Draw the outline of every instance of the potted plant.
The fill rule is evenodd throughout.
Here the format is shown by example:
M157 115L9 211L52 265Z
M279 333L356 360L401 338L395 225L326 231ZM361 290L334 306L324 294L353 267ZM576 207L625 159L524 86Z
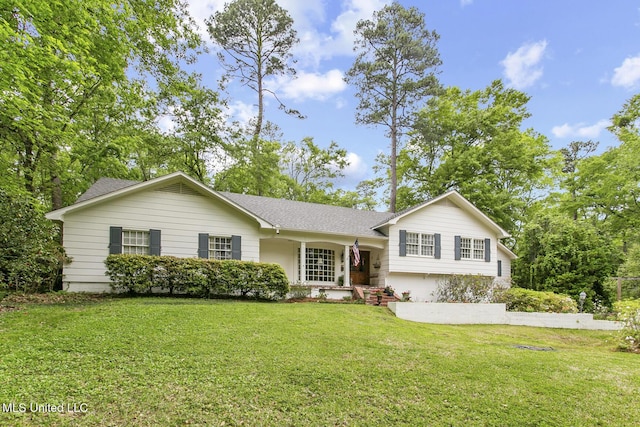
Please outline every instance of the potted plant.
M344 275L340 275L338 278L338 285L340 286L344 286Z
M367 289L365 289L363 290L365 305L368 300L370 295L370 291Z
M386 286L384 290L384 293L389 296L394 296L394 289L390 286Z
M377 305L381 305L383 294L383 292L379 290L375 293L375 294L377 298Z
M409 302L411 298L410 295L410 291L403 291L402 294L402 301L405 302Z

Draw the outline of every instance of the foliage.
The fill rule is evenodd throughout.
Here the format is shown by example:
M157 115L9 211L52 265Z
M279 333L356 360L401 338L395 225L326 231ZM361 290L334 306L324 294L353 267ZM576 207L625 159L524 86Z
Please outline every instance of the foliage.
M64 252L58 241L58 230L56 226L45 218L40 204L27 194L11 194L0 188L0 289L25 292L41 292L53 290L59 277L59 272L65 259Z
M513 281L520 287L531 289L567 294L576 299L583 290L587 295L585 310L591 312L594 299L609 304L610 296L604 284L605 280L617 270L619 259L618 251L610 238L599 231L590 222L578 221L552 213L543 213L533 218L526 224L521 238L518 243L518 258L513 264Z
M153 132L154 114L160 107L156 93L172 86L175 81L186 81L186 74L180 69L181 61L189 61L201 41L187 12L187 5L180 0L136 1L125 0L114 7L113 3L105 0L89 0L81 2L66 0L52 2L16 0L0 11L0 43L3 47L0 57L0 147L4 153L11 153L5 163L21 188L33 195L49 201L55 210L75 197L74 181L83 179L77 168L90 164L120 172L127 169L128 154L142 147L152 147L158 132ZM77 164L71 165L71 156L86 154ZM152 128L148 134L138 123ZM107 159L99 160L101 152ZM91 143L91 147L76 148Z
M390 212L396 212L397 175L396 164L399 142L403 132L410 124L414 105L437 92L440 87L434 72L441 63L436 46L439 36L435 31L429 31L426 27L423 14L416 7L406 8L395 1L376 12L371 20L361 20L356 24L354 49L358 54L351 69L346 73L345 81L355 85L358 91L356 95L359 101L356 116L356 123L371 125L379 125L387 128L391 143L390 158Z
M247 86L258 94L258 113L252 139L257 140L262 137L264 109L264 92L271 93L287 113L300 116L299 112L285 108L274 92L265 87L264 80L268 76L295 75L295 70L288 64L292 57L291 50L299 41L293 26L293 20L286 11L273 0L235 0L224 5L224 10L217 12L206 21L208 31L212 40L225 51L218 53L219 61L226 71L225 80L238 79L240 83Z
M498 289L500 289L500 285L495 283L492 278L478 275L451 275L439 281L435 296L436 302L459 303L486 303L491 302L493 294Z
M111 298L102 303L74 305L27 305L27 309L0 314L0 361L0 402L86 403L87 413L2 413L2 424L28 426L169 425L301 425L310 426L360 425L501 426L629 425L639 418L640 365L635 354L612 352L611 332L490 325L432 325L404 321L391 316L387 309L355 304L269 304L233 301L150 297L146 298ZM552 348L557 351L539 352L514 348L518 344Z
M622 327L619 332L618 348L625 351L640 352L640 299L616 301L614 304L614 311L617 312L617 320L622 323Z
M128 255L109 255L105 261L107 269L106 273L112 281L111 286L114 291L133 293L149 293L156 289L174 291L204 297L232 295L249 296L264 299L275 299L284 298L289 290L288 280L281 266L275 264L230 260L206 260L194 258L180 258L168 256Z
M508 289L503 289L495 293L491 302L500 303L505 303L507 311L532 312L571 313L576 313L578 310L576 301L566 295L558 294L551 292L536 291L528 289L518 288L513 287Z
M402 209L455 189L510 233L514 233L526 217L528 208L533 203L536 193L546 187L546 173L551 166L550 150L546 138L530 130L521 131L522 124L530 115L527 109L529 98L525 93L505 87L499 79L483 90L473 91L450 87L439 95L430 99L425 108L418 112L412 130L410 143L400 153L398 162L399 174L402 186L399 191L398 207Z
M290 299L302 299L310 297L311 293L311 287L297 283L290 285L289 296Z

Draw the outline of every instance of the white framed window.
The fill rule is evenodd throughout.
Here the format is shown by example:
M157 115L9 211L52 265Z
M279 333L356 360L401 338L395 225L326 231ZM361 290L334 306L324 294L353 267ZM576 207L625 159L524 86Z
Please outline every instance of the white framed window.
M326 282L333 283L335 280L335 250L315 248L306 248L305 255L305 263L306 267L305 272L305 281L310 282ZM298 270L300 273L300 252L298 252Z
M122 230L122 254L129 254L148 255L150 246L149 242L149 231L131 230Z
M432 234L421 234L421 255L424 256L433 257L435 253L435 236Z
M420 247L419 243L420 235L419 233L407 232L406 235L406 255L419 255L419 247Z
M485 243L484 239L474 239L473 242L473 259L478 260L484 260L485 258Z
M462 237L460 240L460 258L462 259L485 260L485 239L480 239L468 238Z
M228 260L232 259L232 237L209 236L209 259L224 260Z
M473 239L469 238L461 238L460 243L460 255L461 259L471 259L471 250L473 242Z

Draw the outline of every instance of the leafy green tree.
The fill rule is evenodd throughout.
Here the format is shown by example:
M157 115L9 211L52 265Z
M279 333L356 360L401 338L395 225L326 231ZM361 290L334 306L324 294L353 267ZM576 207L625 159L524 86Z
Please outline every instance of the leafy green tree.
M522 122L530 115L526 108L529 97L517 90L505 88L501 81L497 80L484 90L464 91L456 87L449 87L440 95L430 99L426 108L417 113L413 128L411 141L401 153L399 159L399 170L403 186L400 191L399 207L403 208L439 195L450 190L457 190L509 232L514 233L525 217L526 211L532 204L537 193L547 187L546 172L553 165L547 139L531 130L521 131Z
M598 143L591 141L572 141L567 148L559 149L563 159L563 165L562 170L563 178L560 184L561 188L565 190L567 197L560 200L560 205L564 210L568 210L572 216L577 221L580 208L579 194L581 189L578 186L577 179L578 169L581 162L597 149Z
M273 0L235 0L226 4L223 11L217 12L206 20L208 31L212 40L224 50L218 54L219 61L226 71L225 80L236 79L258 94L258 113L253 134L253 139L261 138L264 118L264 93L271 93L287 113L301 116L298 111L287 109L274 92L265 87L265 77L282 75L294 75L295 71L289 64L292 58L291 49L299 42L296 32L293 28L293 20L286 11Z
M28 292L50 291L54 289L61 265L64 258L64 252L57 240L57 228L49 221L44 218L42 206L24 191L15 193L8 192L4 189L0 189L0 288L17 291Z
M49 199L53 208L60 208L64 202L63 178L68 172L65 157L89 132L99 130L99 126L89 129L84 126L97 115L107 121L114 120L120 107L129 108L129 101L134 100L138 105L153 97L151 87L184 78L179 66L201 42L182 0L130 1L119 2L117 7L104 0L70 1L17 0L0 9L0 98L0 149L16 154L10 163L10 172L22 188L35 196ZM89 150L93 153L105 151L102 145Z
M344 79L358 88L356 96L359 101L356 116L356 123L370 125L379 125L387 128L390 144L390 211L396 211L397 174L396 167L399 142L404 130L410 125L414 105L437 93L439 86L434 70L441 64L436 44L439 38L438 34L427 29L424 20L424 14L414 7L406 8L396 1L374 13L372 20L362 20L357 23L355 33L356 37L354 49L358 52L355 62Z
M603 302L608 303L611 297L604 286L605 280L617 270L620 260L620 254L609 236L602 234L594 225L587 221L575 221L571 218L547 212L530 219L525 226L521 237L518 242L517 252L519 257L514 264L513 282L521 287L542 291L549 291L568 294L577 299L581 291L587 292L589 302L596 298Z

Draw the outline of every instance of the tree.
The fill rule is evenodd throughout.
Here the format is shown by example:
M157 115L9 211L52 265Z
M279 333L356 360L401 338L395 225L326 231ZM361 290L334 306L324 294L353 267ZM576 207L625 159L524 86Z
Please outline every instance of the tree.
M354 49L358 54L353 65L346 75L345 80L357 87L359 104L357 108L356 122L360 124L385 126L390 140L390 210L395 213L396 207L397 175L396 166L399 141L404 131L409 125L412 118L413 105L437 93L439 86L434 70L442 63L435 45L440 36L426 28L423 15L415 6L407 9L396 1L373 14L373 20L362 20L357 23L355 32L356 37Z
M411 134L412 138L406 148L400 152L399 173L403 185L400 189L399 205L403 208L452 190L457 190L506 230L515 233L537 193L546 187L546 172L552 163L549 146L545 138L531 130L522 131L520 127L529 114L526 108L529 97L515 89L505 89L501 81L497 80L484 90L472 91L449 86L441 95L430 99L426 108L418 112Z
M64 157L92 131L105 131L111 128L111 122L117 121L121 110L154 98L151 87L186 78L180 67L180 60L190 59L190 53L202 43L181 0L162 0L151 2L129 1L119 2L117 7L105 0L90 0L82 2L63 0L54 2L16 0L11 7L0 10L0 90L0 142L2 150L16 153L9 166L19 185L34 196L48 199L54 209L61 207L65 199L63 179L68 172ZM105 151L104 145L85 150L90 154ZM89 129L85 126L92 122L95 126ZM96 116L101 116L100 121L92 121Z
M264 118L264 93L271 93L287 113L302 117L298 111L287 109L274 92L265 87L265 77L281 75L295 75L295 70L288 64L292 57L291 50L299 40L293 27L293 21L286 10L281 7L273 0L235 0L225 5L224 10L216 13L206 20L207 28L212 40L225 51L218 53L219 60L226 71L225 79L237 78L242 83L258 94L258 113L253 136L256 140L261 137Z
M513 280L518 286L536 290L568 294L577 299L580 292L585 291L591 301L596 297L602 302L608 303L611 297L604 285L605 280L616 271L620 262L620 255L610 237L602 233L588 221L578 221L556 214L547 212L528 220L518 244L517 252L520 257L515 261Z
M570 211L574 220L578 219L579 202L578 197L579 190L577 187L576 177L580 162L586 158L597 149L598 143L591 141L572 141L567 148L559 149L563 159L563 165L562 172L565 176L560 186L568 192L569 200L563 201L562 206Z

